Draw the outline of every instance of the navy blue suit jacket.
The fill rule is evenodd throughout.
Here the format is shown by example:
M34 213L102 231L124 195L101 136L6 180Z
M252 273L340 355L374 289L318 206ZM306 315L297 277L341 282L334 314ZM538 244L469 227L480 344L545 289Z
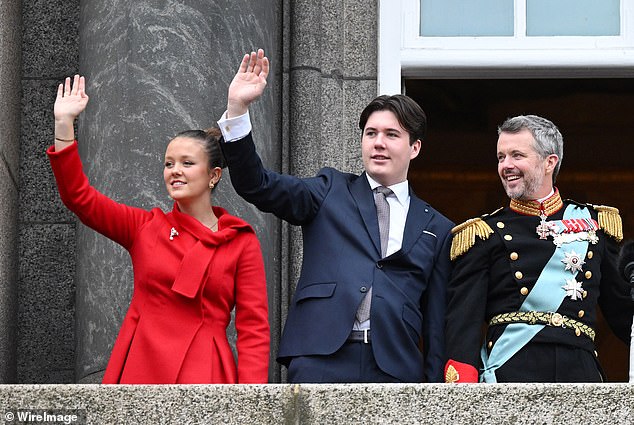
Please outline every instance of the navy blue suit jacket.
M341 172L331 168L323 168L315 177L302 179L265 170L249 135L241 140L222 144L229 168L232 183L238 194L264 212L270 212L292 224L301 226L303 233L303 260L301 273L290 308L278 351L278 361L286 366L292 357L306 355L329 355L338 350L345 342L352 328L357 308L369 287L373 287L371 312L372 346L376 361L381 370L405 382L442 382L445 360L445 332L446 290L451 268L449 254L453 223L416 196L410 189L411 200L404 231L402 249L381 260L378 223L373 194L366 177ZM421 338L424 350L420 350Z

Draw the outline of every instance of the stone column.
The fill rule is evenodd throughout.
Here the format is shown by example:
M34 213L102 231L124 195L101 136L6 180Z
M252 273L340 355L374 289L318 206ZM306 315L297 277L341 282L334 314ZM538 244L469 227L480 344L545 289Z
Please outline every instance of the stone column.
M18 305L17 381L21 383L74 383L74 364L75 352L74 335L75 311L74 306L75 290L73 278L75 270L75 217L62 205L45 151L53 143L54 131L53 108L57 86L64 76L78 73L78 32L79 0L37 0L22 2L22 114L20 145L19 245L20 251Z
M290 0L291 11L290 58L289 71L290 101L289 128L291 143L291 168L293 173L311 175L322 166L331 166L341 170L357 173L362 171L361 150L360 145L361 133L357 126L360 112L376 95L377 61L377 29L378 25L377 4L366 0L357 0L342 2L338 0Z
M288 54L288 72L284 80L287 84L289 111L285 119L289 141L289 169L292 174L305 177L314 175L321 167L330 166L343 171L358 173L363 172L358 124L360 112L376 95L377 61L377 29L378 25L377 4L366 0L356 0L343 2L336 0L286 0L289 9ZM288 238L288 264L290 285L284 287L283 299L289 300L300 273L302 257L301 230L291 226ZM283 304L283 320L286 314L286 305Z
M0 187L0 257L0 383L14 383L16 379L16 341L18 261L17 237L18 231L18 193L20 134L21 70L21 2L9 0L0 0L0 178L3 183Z
M274 64L266 95L251 109L259 153L270 167L279 169L281 159L280 68L277 62L281 40L281 1L222 0L213 2L198 0L187 2L169 1L86 0L81 3L80 20L80 70L87 78L90 103L79 123L80 150L89 179L100 191L121 202L148 209L157 206L167 210L173 208L162 183L162 160L167 143L177 132L186 129L206 128L214 124L226 107L226 91L244 52L263 46ZM77 344L76 377L79 382L100 382L121 322L128 307L133 278L128 255L123 249L81 225L77 233ZM280 222L272 216L259 213L235 194L226 175L215 193L214 202L253 224L260 239L267 268L272 330L272 358L276 352L279 330ZM271 380L279 380L279 372L271 361ZM230 340L235 338L235 330L231 330Z

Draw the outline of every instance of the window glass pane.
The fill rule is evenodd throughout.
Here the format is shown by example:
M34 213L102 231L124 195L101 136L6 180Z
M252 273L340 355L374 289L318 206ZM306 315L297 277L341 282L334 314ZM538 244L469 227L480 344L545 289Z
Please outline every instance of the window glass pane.
M512 0L421 0L420 36L514 36L514 5Z
M527 36L620 36L620 0L527 0Z

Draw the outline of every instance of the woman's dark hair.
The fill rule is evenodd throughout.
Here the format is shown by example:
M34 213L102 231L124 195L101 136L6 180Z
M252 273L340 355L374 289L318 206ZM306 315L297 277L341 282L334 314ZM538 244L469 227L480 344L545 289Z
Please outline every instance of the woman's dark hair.
M220 146L222 135L220 129L216 127L212 127L205 130L186 130L179 133L174 137L186 137L199 141L203 147L209 159L209 168L212 169L216 167L223 169L227 167L226 161Z
M363 131L368 120L371 114L378 111L387 110L393 112L399 123L408 133L410 137L410 146L417 140L423 141L426 132L427 124L427 120L426 115L422 108L412 99L406 95L398 94L393 96L384 95L377 97L368 104L364 109L361 114L359 122L359 128Z

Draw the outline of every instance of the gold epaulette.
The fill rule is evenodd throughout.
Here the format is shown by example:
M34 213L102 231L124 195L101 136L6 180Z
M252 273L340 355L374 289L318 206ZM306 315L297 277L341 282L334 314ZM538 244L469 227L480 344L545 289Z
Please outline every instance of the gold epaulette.
M452 261L469 250L475 243L475 237L477 236L484 240L488 239L490 235L494 232L488 224L481 218L472 218L452 229L453 238L450 255Z
M591 205L598 213L598 219L599 227L607 234L613 237L618 242L622 241L623 235L622 221L617 208L600 205Z

